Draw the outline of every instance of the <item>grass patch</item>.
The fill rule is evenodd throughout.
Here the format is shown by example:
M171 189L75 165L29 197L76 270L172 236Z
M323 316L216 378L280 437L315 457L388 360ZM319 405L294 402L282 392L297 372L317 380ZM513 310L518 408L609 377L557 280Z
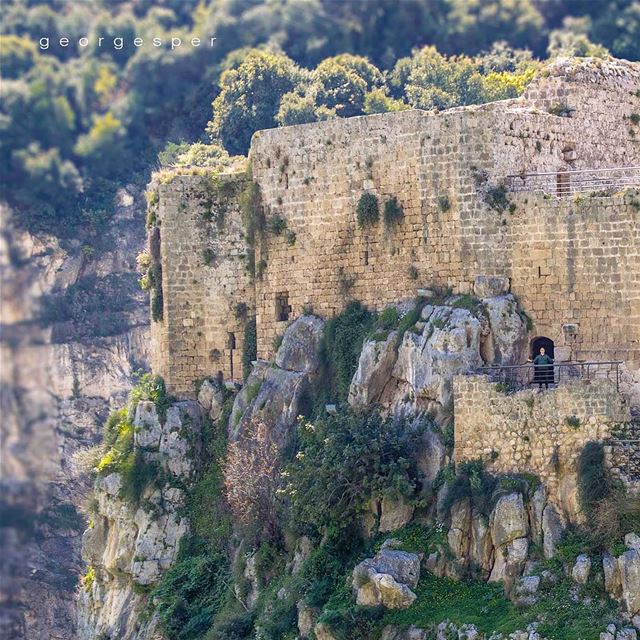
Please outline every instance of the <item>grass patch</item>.
M458 625L474 623L482 633L502 632L506 633L525 628L529 618L521 613L515 605L505 598L502 585L491 584L479 582L456 582L448 578L441 578L429 573L423 573L415 592L418 598L408 610L386 612L383 620L383 624L392 624L407 627L412 624L422 628L437 624L447 619Z

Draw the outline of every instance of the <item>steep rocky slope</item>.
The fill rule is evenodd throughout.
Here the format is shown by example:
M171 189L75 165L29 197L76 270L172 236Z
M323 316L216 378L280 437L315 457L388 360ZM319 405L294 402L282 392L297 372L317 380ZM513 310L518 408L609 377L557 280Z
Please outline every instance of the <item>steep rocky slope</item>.
M638 520L626 520L607 542L593 541L582 510L565 511L535 476L519 473L491 475L480 460L453 465L452 437L456 410L452 403L452 378L485 364L517 362L526 343L527 318L502 283L482 298L432 293L429 300L399 302L377 316L352 303L342 315L327 322L308 314L289 325L272 363L257 361L241 390L210 379L201 384L197 402L174 402L161 393L150 403L151 394L133 390L127 412L135 436L127 454L136 464L127 466L115 445L98 466L93 519L85 537L84 554L87 564L79 613L83 638L243 639L400 640L491 637L534 640L606 636L607 640L635 638L640 621L640 542L632 532ZM596 455L585 466L607 475ZM121 421L117 432L124 438L129 424ZM629 499L623 494L609 493L608 500ZM132 500L131 483L139 488Z
M140 191L133 186L120 190L115 215L104 235L92 247L73 240L62 243L53 237L35 236L17 229L6 206L0 207L0 273L2 292L1 388L2 423L2 520L0 530L3 551L0 563L0 636L15 638L75 638L75 597L77 577L81 570L80 547L85 521L81 511L89 484L86 470L75 462L76 453L98 443L101 427L113 403L120 403L131 385L133 371L147 366L148 311L145 296L137 290L134 259L143 244L144 210Z

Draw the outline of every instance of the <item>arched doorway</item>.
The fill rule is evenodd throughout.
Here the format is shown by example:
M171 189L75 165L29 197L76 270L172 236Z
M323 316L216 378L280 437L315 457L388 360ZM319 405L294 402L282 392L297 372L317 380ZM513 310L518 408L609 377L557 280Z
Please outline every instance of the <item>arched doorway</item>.
M531 357L532 359L539 355L540 348L544 348L546 354L553 359L554 357L554 342L549 338L542 336L534 338L531 342Z

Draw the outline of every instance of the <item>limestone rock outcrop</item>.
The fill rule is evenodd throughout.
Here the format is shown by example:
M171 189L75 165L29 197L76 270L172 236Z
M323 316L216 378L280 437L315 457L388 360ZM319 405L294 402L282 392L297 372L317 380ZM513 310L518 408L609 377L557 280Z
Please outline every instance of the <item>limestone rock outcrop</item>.
M421 559L419 555L391 548L393 541L387 541L379 552L373 558L365 560L355 567L352 574L353 584L357 604L365 606L375 606L380 605L393 609L405 608L411 605L416 597L412 590L416 587L420 574L420 563Z
M187 489L193 478L200 438L201 416L199 404L192 401L182 401L167 407L166 416L161 416L153 402L140 402L136 408L134 424L135 434L134 446L140 457L140 463L156 469L155 479L149 479L137 500L124 493L123 476L117 471L97 478L94 489L95 509L92 526L86 530L83 539L83 556L93 576L80 592L79 611L79 637L87 640L101 636L131 639L149 637L153 619L141 626L138 618L143 602L140 587L152 586L175 561L180 541L189 530L189 522L183 514Z

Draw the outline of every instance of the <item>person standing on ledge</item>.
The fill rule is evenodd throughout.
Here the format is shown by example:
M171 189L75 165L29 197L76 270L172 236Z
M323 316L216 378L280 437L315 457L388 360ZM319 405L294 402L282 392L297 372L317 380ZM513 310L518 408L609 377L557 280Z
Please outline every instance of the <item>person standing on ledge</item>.
M539 390L542 390L543 383L548 390L550 382L552 385L555 381L554 376L554 369L553 367L554 359L547 355L546 355L544 347L541 347L537 356L533 359L534 369L534 377L533 382L539 384ZM529 359L530 363L533 360Z

